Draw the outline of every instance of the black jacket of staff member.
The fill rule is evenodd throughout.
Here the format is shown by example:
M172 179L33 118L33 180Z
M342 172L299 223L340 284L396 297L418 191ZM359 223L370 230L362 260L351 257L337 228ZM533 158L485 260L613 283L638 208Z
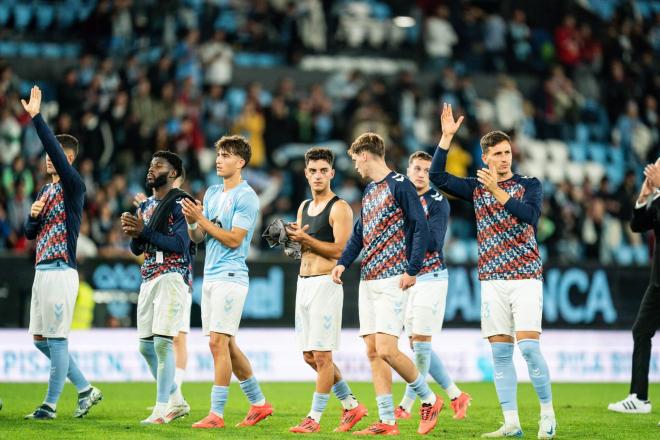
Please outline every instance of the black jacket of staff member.
M633 353L632 376L630 394L636 393L638 399L644 401L648 400L648 379L651 351L651 341L656 331L660 326L660 221L660 192L656 192L644 205L637 204L633 212L631 223L632 231L640 233L653 230L655 234L655 242L652 267L649 285L642 300L633 328L634 348Z

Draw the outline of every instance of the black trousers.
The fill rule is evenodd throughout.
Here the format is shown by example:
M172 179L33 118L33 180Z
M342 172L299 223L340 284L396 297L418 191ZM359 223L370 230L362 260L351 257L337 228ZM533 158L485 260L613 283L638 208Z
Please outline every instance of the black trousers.
M633 334L634 344L632 364L632 375L630 393L636 393L639 400L648 400L648 379L652 344L651 341L657 329L660 328L660 288L650 285L647 289L643 298L632 330Z

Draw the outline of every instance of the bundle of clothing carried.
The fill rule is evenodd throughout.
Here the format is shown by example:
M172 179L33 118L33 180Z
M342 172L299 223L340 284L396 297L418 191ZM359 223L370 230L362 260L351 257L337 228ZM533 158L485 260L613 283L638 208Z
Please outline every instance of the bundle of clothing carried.
M284 254L289 257L300 261L302 255L301 248L301 244L290 239L286 231L286 224L281 218L277 218L272 223L267 226L261 236L265 238L271 249L277 246L283 246Z

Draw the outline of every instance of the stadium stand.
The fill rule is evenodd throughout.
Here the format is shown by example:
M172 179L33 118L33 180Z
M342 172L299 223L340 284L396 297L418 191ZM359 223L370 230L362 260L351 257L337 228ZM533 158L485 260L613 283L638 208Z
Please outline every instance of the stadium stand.
M256 153L247 178L260 193L264 223L274 216L290 218L305 195L300 175L302 152L309 145L330 145L340 153L356 134L371 129L386 137L393 166L402 169L409 154L417 149L431 150L437 141L440 103L449 101L467 120L448 161L454 175L472 175L481 163L478 136L489 129L502 129L514 135L518 170L545 180L545 207L538 231L545 257L562 262L591 260L623 265L648 263L646 244L627 226L644 164L659 157L658 99L660 39L660 4L652 1L593 0L552 6L550 11L538 11L521 1L507 2L512 7L500 10L495 1L420 2L340 1L187 1L69 0L58 2L0 2L0 247L19 254L33 251L22 235L22 224L43 177L38 138L19 102L34 82L42 87L47 103L44 113L58 132L70 132L80 139L83 148L78 164L88 188L81 251L110 256L127 254L129 245L119 230L118 215L130 207L134 193L142 191L146 160L154 150L170 149L184 155L189 173L186 188L201 198L204 188L215 181L212 142L224 134L239 133L248 137ZM474 262L477 257L471 210L452 201L451 229L446 251L450 263ZM362 188L347 158L340 158L335 186L339 194L357 206ZM399 16L414 17L414 25L402 28ZM454 41L438 50L437 41ZM268 251L255 239L255 250Z

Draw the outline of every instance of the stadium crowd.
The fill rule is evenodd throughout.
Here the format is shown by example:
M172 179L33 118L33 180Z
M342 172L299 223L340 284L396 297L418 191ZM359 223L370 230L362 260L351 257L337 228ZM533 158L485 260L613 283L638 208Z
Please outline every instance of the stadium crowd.
M405 170L408 155L421 148L431 152L438 140L440 103L448 102L467 119L450 154L448 170L455 175L473 175L481 164L478 136L491 129L505 129L517 141L556 139L586 150L593 144L603 145L618 162L597 180L546 182L544 212L537 232L546 256L565 263L586 259L609 263L646 263L649 257L640 236L631 233L628 225L644 164L655 160L660 152L657 92L660 82L660 13L642 15L625 1L606 20L593 11L571 10L555 17L527 17L525 9L492 10L493 2L462 2L459 9L451 2L418 1L411 14L420 22L395 42L381 41L372 35L396 35L374 31L358 37L347 31L363 23L382 28L400 7L377 2L195 1L140 2L100 0L81 25L81 29L94 29L74 67L68 68L57 82L43 84L47 102L44 113L56 133L71 133L81 141L82 151L76 162L88 189L78 250L81 256L128 255L128 244L119 227L119 214L132 208L134 194L143 191L147 163L153 151L167 149L183 156L187 175L184 187L201 200L205 187L216 182L213 143L224 134L245 134L253 147L253 159L246 178L260 194L262 223L275 216L293 219L296 208L305 197L301 160L282 161L277 157L291 144L348 143L362 131L376 131L388 140L388 157L396 169ZM31 250L22 232L35 193L46 177L42 149L29 117L19 104L26 85L43 78L19 77L9 61L0 62L0 247L21 254ZM355 70L330 73L325 80L303 88L291 77L282 77L272 90L256 82L240 88L233 81L235 57L248 50L284 55L282 63L296 65L305 54L347 52L351 54L373 53L379 43L385 54L413 53L420 72L433 72L433 81L424 83L417 71L405 70L390 75L374 76ZM454 201L446 253L449 261L462 262L477 260L471 208ZM337 193L358 209L362 185L350 166L343 166L334 182ZM486 73L497 78L497 89L489 96L480 96L474 83L474 75ZM521 73L535 75L529 94L521 92ZM629 260L616 260L622 244L632 251ZM516 149L520 165L532 159L523 151ZM254 248L266 251L255 233ZM263 77L273 74L263 67Z

